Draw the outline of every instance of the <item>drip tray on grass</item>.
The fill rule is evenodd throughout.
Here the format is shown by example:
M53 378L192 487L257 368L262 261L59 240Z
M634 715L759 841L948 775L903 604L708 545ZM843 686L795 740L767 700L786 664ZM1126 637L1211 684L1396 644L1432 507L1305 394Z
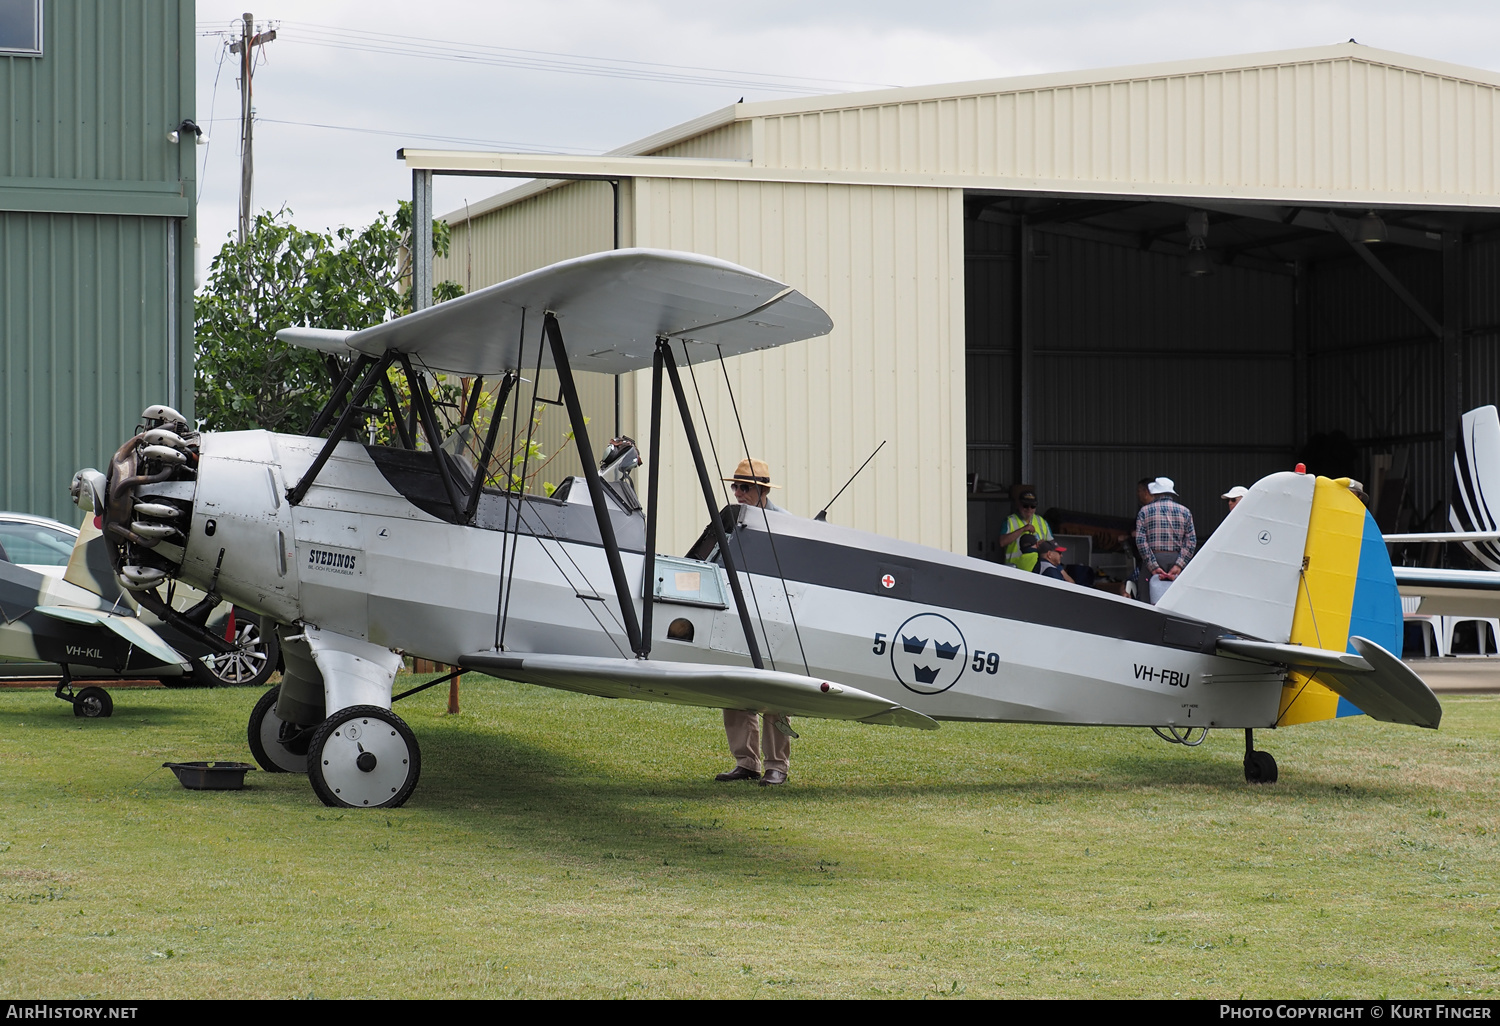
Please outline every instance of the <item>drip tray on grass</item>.
M167 762L162 765L172 770L184 788L198 790L230 790L243 789L246 772L255 769L253 765L241 762L190 761L186 762Z

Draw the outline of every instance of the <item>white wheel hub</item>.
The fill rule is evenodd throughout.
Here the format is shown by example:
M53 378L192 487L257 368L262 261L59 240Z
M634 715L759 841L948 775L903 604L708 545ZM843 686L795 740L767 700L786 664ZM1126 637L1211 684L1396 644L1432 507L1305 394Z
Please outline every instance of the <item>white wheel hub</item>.
M372 807L402 802L409 793L408 782L419 767L419 759L408 740L404 724L392 714L377 715L382 711L366 709L346 717L340 722L325 723L319 731L323 738L321 750L308 753L317 757L319 775L325 788L339 804L355 807ZM344 714L335 714L334 721Z

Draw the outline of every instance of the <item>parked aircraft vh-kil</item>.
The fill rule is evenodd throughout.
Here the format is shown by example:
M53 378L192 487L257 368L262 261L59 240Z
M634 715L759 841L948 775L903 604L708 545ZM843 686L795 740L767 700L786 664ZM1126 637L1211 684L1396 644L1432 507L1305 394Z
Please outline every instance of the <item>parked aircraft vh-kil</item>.
M1390 564L1372 520L1343 483L1289 471L1260 480L1156 607L947 552L745 505L720 508L678 371L681 366L823 336L833 327L825 312L793 288L731 263L682 252L619 250L566 261L363 331L285 329L280 338L348 361L340 385L305 437L254 430L195 434L174 410L152 406L140 431L118 450L107 473L80 471L73 488L80 505L101 511L119 579L142 597L174 577L279 621L286 673L251 714L249 742L264 769L305 772L324 803L355 807L401 805L415 789L420 767L418 742L391 705L400 651L509 679L602 696L936 729L942 719L1154 727L1164 739L1196 745L1210 727L1245 729L1247 780L1274 781L1276 762L1253 746L1253 731L1361 711L1379 719L1436 728L1442 709L1424 682L1400 661L1401 611ZM629 473L641 457L624 441L548 497L485 486L505 409L542 367L554 367L580 452L592 452L572 370L653 372L646 503L639 502ZM686 558L656 554L663 384L670 386L706 505L709 527ZM436 371L477 377L458 435L469 432L483 377L499 375L497 407L474 462L439 427L427 375ZM383 389L399 446L362 444L358 439L375 388ZM411 397L403 410L387 372L404 370Z

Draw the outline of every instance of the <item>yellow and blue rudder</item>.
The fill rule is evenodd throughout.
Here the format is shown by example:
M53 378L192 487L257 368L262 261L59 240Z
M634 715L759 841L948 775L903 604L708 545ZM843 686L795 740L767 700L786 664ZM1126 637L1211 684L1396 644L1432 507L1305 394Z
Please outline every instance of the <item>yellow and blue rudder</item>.
M1403 650L1403 614L1395 577L1382 536L1371 514L1349 489L1349 479L1316 478L1290 639L1290 643L1325 649L1354 652L1348 641L1351 636L1366 637L1399 658ZM1361 710L1308 675L1292 671L1283 689L1277 722L1278 727L1352 715L1362 715Z

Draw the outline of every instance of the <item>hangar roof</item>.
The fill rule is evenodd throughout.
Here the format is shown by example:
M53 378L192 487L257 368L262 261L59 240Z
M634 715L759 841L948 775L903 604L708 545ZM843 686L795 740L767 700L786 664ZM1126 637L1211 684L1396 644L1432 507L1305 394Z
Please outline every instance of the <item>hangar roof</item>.
M689 176L812 181L951 187L1062 198L1153 197L1200 206L1209 199L1301 204L1466 209L1500 206L1500 75L1350 43L1298 50L733 105L632 143L607 156L653 155L731 160L749 165L719 173L708 167L682 170ZM478 216L562 183L538 181L470 206L469 216Z

